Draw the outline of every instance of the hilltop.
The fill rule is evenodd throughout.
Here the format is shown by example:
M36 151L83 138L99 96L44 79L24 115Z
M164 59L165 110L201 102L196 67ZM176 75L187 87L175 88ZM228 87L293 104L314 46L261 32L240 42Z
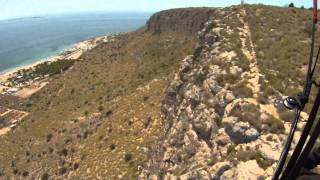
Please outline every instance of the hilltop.
M308 53L309 33L308 29L312 11L293 8L283 8L259 5L247 5L224 8L193 8L168 10L154 14L145 26L133 32L115 35L85 53L65 72L51 76L47 85L34 95L25 99L12 96L1 96L0 106L9 111L0 109L1 118L7 112L19 112L23 120L6 135L0 137L0 178L55 179L218 179L265 179L271 176L288 130L292 113L286 110L273 108L273 100L284 95L294 95L302 89ZM301 121L299 128L304 125Z

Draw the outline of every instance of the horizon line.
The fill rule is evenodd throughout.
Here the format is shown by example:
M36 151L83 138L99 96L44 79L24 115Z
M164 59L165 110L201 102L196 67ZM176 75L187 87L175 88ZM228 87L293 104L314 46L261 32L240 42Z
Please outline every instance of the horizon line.
M199 8L203 7L221 8L235 6L241 5L240 3L238 4L221 7L217 6L200 6L186 7L168 8L169 9L152 10L140 11L136 10L93 10L77 11L73 11L57 12L37 14L37 13L31 15L21 16L17 16L7 17L1 18L0 16L0 21L8 21L18 19L38 18L44 18L45 16L64 15L71 14L90 13L96 13L100 12L109 13L154 13L166 10L184 8ZM284 7L285 7L290 4L280 5L271 4L257 3L249 3L245 2L245 4L254 5L263 5L267 6ZM297 6L295 7L298 8L303 7L306 9L311 8L313 7Z

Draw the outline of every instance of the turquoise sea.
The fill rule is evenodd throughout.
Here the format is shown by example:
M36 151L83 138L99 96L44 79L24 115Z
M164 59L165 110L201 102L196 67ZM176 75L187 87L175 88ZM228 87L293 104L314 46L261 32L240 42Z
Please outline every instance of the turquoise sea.
M152 13L100 13L81 13L75 14L53 15L5 20L0 20L0 72L1 72L24 65L31 64L44 58L52 56L58 53L80 41L103 35L121 32L127 32L132 31L144 25Z

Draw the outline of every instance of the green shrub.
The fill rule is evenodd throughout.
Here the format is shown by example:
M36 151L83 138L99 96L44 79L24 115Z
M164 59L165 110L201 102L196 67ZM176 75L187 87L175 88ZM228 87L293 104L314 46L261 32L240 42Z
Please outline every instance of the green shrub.
M198 86L202 85L202 84L207 77L207 75L209 72L209 68L206 66L202 68L202 71L197 74L194 80L195 84L200 85Z
M285 131L284 123L280 120L273 117L274 116L270 116L263 122L269 126L268 131L272 133L279 134L283 134Z
M294 8L295 7L294 3L291 2L288 6L289 7Z
M255 156L255 159L259 166L260 167L265 170L273 164L274 163L265 159L264 158L261 153L262 152L258 151L257 152Z
M234 154L236 152L235 147L236 149L236 145L232 144L233 145L228 146L227 150L227 154Z
M41 180L48 180L49 178L49 174L48 173L44 173L41 177Z
M239 98L249 98L253 97L253 94L252 89L247 86L248 82L249 81L243 81L239 83L231 88L231 89L236 97Z
M222 123L222 119L224 119L219 115L218 114L214 120L219 128L220 126L221 128Z
M99 106L98 108L98 112L99 110L100 112L104 110L104 107L103 106Z
M219 75L216 77L216 81L217 81L219 85L224 86L228 83L229 84L235 84L238 80L239 82L239 76L234 75L230 73L226 74L223 74Z
M114 150L116 147L116 145L114 144L112 144L109 146L110 150Z
M241 147L240 149L237 153L237 159L241 160L242 161L246 161L250 160L255 159L255 155L254 151L248 150L243 150Z
M288 122L292 120L293 116L293 112L286 109L279 109L278 112L279 115L281 120L287 121Z
M133 158L132 154L130 153L126 153L128 154L125 154L124 160L127 162L131 161Z
M241 106L238 104L231 110L230 115L231 116L238 117L240 121L245 122L249 122L250 124L251 125L259 131L261 131L262 127L262 124L260 118L260 111L259 106L258 106L251 104L246 104Z
M46 62L38 65L35 67L34 74L41 75L39 76L51 75L49 76L53 75L61 73L61 72L66 70L72 66L74 64L75 60L58 60L60 61L55 61L50 63Z
M268 104L269 102L268 96L265 94L259 94L258 99L257 99L260 104Z

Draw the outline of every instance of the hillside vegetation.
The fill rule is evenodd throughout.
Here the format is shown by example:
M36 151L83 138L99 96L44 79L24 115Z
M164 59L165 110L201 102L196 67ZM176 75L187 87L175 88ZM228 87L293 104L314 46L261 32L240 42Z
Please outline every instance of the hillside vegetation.
M165 29L167 31L155 32L150 28L146 26L134 32L116 35L112 36L111 40L84 54L73 66L63 74L53 74L48 85L39 92L28 99L19 99L8 96L1 97L1 105L29 112L29 116L14 130L7 135L0 138L0 178L54 179L58 178L85 179L107 178L112 179L124 177L138 177L138 167L143 165L145 160L143 154L147 143L152 141L152 137L156 135L160 127L158 114L163 90L179 66L180 61L188 54L192 53L196 40L196 35L193 30L186 28ZM162 21L161 25L165 26L173 21L183 20L192 24L190 15L180 19L173 18ZM201 27L207 20L209 13L197 22ZM187 14L191 14L199 9L183 10ZM179 14L180 10L173 10L167 13ZM211 11L210 9L202 8L201 12Z
M306 66L308 61L310 38L310 23L312 19L312 11L293 8L286 8L258 5L243 5L217 9L217 13L208 21L203 29L199 31L199 40L196 49L192 55L185 58L174 78L166 89L161 106L162 127L158 140L159 144L150 147L150 160L146 165L140 177L144 179L159 177L165 179L267 179L271 177L290 126L289 122L293 116L292 112L282 108L276 109L273 104L275 99L288 95L294 96L302 90L306 72ZM302 129L306 117L305 113L297 128ZM294 140L295 143L299 135L299 131ZM310 104L305 111L310 110ZM311 100L313 101L314 91Z
M258 5L246 5L223 8L194 8L167 10L157 13L151 17L145 26L133 32L114 35L108 41L85 53L65 72L59 74L53 73L47 86L26 100L11 96L1 96L0 105L30 113L10 134L0 137L0 179L144 179L266 179L272 175L289 128L289 121L293 112L273 107L273 101L285 95L295 95L302 90L309 52L311 11L293 8L286 8ZM300 121L298 127L302 128L304 121Z

